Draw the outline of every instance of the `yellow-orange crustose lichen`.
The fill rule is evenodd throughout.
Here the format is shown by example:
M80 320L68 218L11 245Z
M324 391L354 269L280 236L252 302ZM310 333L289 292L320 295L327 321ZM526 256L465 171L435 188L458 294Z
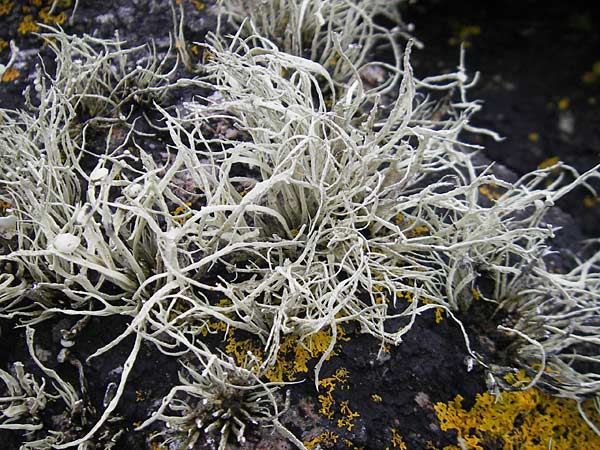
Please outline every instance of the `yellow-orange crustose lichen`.
M8 82L12 81L16 79L20 76L20 72L17 70L13 68L7 68L1 78L2 82Z
M206 8L206 4L204 2L197 0L191 0L192 4L194 5L197 10L202 11Z
M319 386L324 388L324 393L318 396L318 400L321 406L319 412L329 419L332 419L335 413L334 407L336 406L336 402L333 396L333 392L338 386L342 389L349 389L347 384L349 376L347 369L343 368L338 368L332 376L319 380Z
M32 32L37 32L41 29L40 28L35 22L32 15L26 15L22 20L18 28L18 32L23 35Z
M12 9L14 3L7 0L2 0L0 3L0 16L6 15L10 13Z
M479 191L481 195L487 198L488 200L493 201L500 199L503 193L499 191L499 187L493 183L489 183L491 184L486 184L479 187Z
M65 23L66 19L66 14L64 11L57 14L50 14L50 8L47 7L42 9L39 13L39 18L46 24L58 24L60 25Z
M407 447L401 436L395 428L393 428L389 431L391 431L391 447L386 447L386 450L396 449L401 450L407 450Z
M540 169L545 169L553 166L559 163L560 162L560 158L556 156L555 157L551 157L546 159L539 164L538 167Z
M477 36L481 34L481 27L477 25L464 25L459 28L455 33L456 34L448 39L448 44L454 46L462 45L465 48L470 48L472 45L472 37Z
M505 450L537 450L541 449L564 450L584 449L589 450L600 450L600 438L585 422L579 414L574 400L553 397L536 388L523 391L505 392L497 397L489 393L477 394L474 406L468 411L462 407L463 396L457 395L454 400L447 403L436 403L435 408L442 431L455 430L465 446L471 450L483 450L493 444L498 448ZM585 408L587 414L596 424L600 423L600 417L594 413L592 405ZM460 450L461 446L446 446L443 450ZM514 376L514 381L524 379L522 374Z
M324 354L330 345L332 337L330 331L321 330L303 342L293 335L287 335L282 338L276 362L265 374L265 378L272 382L296 381L299 374L308 373L308 363ZM227 338L226 352L234 357L238 364L243 365L250 352L261 364L264 359L264 351L253 339L238 339L232 332ZM348 340L340 325L337 330L337 340ZM338 351L334 350L326 360L336 355Z
M190 211L189 207L191 207L193 203L189 202L184 203L187 207L187 208L183 206L178 206L172 211L172 215L175 216L175 221L182 225L184 224L186 220L192 216L192 213L188 211Z
M352 431L354 424L354 419L361 416L359 412L353 411L350 407L348 400L345 400L340 403L340 407L339 411L342 416L337 422L338 428L344 428L348 431Z
M337 443L339 436L335 433L327 431L321 433L317 436L311 440L305 441L303 443L307 450L311 450L315 448L318 444L320 447L330 447Z

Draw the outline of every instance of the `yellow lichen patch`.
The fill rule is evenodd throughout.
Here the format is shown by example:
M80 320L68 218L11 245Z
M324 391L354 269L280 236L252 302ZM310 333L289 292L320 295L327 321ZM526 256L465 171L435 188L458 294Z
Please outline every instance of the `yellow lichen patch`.
M481 299L481 295L480 291L476 288L472 288L471 291L472 296L473 300L477 301Z
M444 308L438 307L434 309L435 317L434 315L436 324L438 324L442 322L444 318L443 313L444 315ZM430 304L434 304L435 303L429 300L425 299L421 302L426 305Z
M328 62L329 65L332 66L336 66L339 60L339 54L336 52L334 52L332 56L330 58Z
M174 217L175 215L174 220L180 224L183 225L187 219L188 219L192 216L192 212L188 212L192 204L191 202L187 202L185 203L186 207L182 206L180 206L176 207L171 213Z
M345 390L349 390L348 380L349 376L346 368L338 368L332 376L324 378L319 381L320 388L324 388L323 393L318 396L318 401L320 405L319 413L331 420L337 419L336 423L338 428L344 429L351 432L354 427L356 418L360 417L360 413L352 409L349 400L343 400L338 404L333 395L336 389Z
M308 363L324 354L331 343L332 336L330 331L321 330L302 341L294 334L282 337L276 363L266 372L265 377L271 382L296 381L299 374L308 372ZM238 364L243 364L250 352L261 363L264 359L264 351L250 339L238 340L232 333L227 339L226 352L235 358ZM347 340L342 328L338 326L337 331L337 340ZM328 356L327 360L336 355L336 349Z
M143 402L146 398L145 394L144 392L140 390L136 390L135 393L135 401L138 402Z
M340 407L339 411L342 416L337 422L338 428L344 428L348 431L351 431L354 426L354 419L361 416L358 412L354 411L350 408L348 400L345 400L340 403Z
M10 14L11 11L14 3L7 0L3 0L0 4L0 16Z
M9 47L9 42L5 40L0 38L0 53L2 53L5 49Z
M593 65L590 71L585 72L583 76L582 77L582 81L585 83L590 84L595 82L599 80L600 78L600 61L596 61Z
M440 421L440 427L443 431L454 430L468 449L482 450L490 445L507 450L534 450L551 448L555 450L581 449L600 450L600 439L579 415L575 401L553 397L535 388L524 391L504 392L499 398L489 393L477 394L474 406L468 411L461 406L463 398L459 395L447 404L437 403L434 408ZM588 415L596 424L600 424L600 416L592 409L592 405L587 405L585 409ZM446 446L443 450L459 450L460 446Z
M319 386L325 389L324 393L318 396L318 400L321 406L319 410L320 413L329 419L332 419L335 413L334 408L336 402L332 394L339 384L342 389L347 388L348 372L346 368L338 368L332 376L319 380Z
M39 18L46 24L58 24L60 25L65 23L66 19L66 14L64 11L59 13L55 15L49 13L50 9L51 8L47 7L42 9L39 13Z
M409 303L413 303L414 299L412 293L407 291L400 291L402 292L397 292L396 295L397 298L406 300Z
M332 447L335 443L336 444L339 437L336 433L327 431L323 432L316 437L308 441L304 441L303 443L307 450L312 450L318 445L322 448Z
M348 439L344 438L343 441L345 446L350 449L353 450L364 450L364 447L362 446L359 447L355 446L353 442Z
M480 194L487 198L487 199L491 201L495 201L499 199L502 195L502 192L499 191L499 187L495 184L491 183L480 186L478 190L479 190Z
M12 204L6 201L0 199L0 209L3 213L4 212L8 209L12 207Z
M17 30L19 33L24 35L31 32L37 32L41 29L40 28L34 21L32 15L28 15L24 16Z
M548 158L541 162L538 166L539 169L545 169L553 166L559 163L561 158L557 157L550 157L552 158Z
M395 428L391 428L391 449L406 450L407 450L406 444L404 442L401 436ZM390 447L387 447L386 450L390 450Z
M416 237L428 234L431 232L430 228L426 226L420 225L415 225L415 221L411 219L406 218L403 214L399 213L394 217L394 223L397 225L402 227L407 237Z
M600 201L600 197L594 196L588 196L584 197L583 202L584 206L588 208L592 208L596 206Z
M559 100L557 104L558 108L558 109L563 111L568 109L570 105L570 99L566 97L564 97Z
M204 2L197 0L192 0L192 4L194 5L197 10L202 11L206 8L206 4Z
M428 234L431 232L430 231L429 227L425 226L416 226L406 231L405 235L410 238L415 237L423 236Z
M381 396L377 394L371 394L370 398L375 402L377 403L381 403L383 400Z
M539 133L535 132L532 132L528 134L528 140L532 142L538 142L540 137Z
M17 70L13 68L9 68L3 73L2 78L1 77L2 82L8 82L12 81L16 79L20 76L20 72Z
M466 48L472 47L472 37L477 36L481 34L481 30L480 26L476 25L466 25L459 28L457 33L448 40L449 45L455 46L462 45Z

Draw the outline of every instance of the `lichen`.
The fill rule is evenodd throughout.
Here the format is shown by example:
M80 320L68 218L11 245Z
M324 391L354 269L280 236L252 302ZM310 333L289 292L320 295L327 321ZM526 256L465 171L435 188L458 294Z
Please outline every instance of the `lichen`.
M403 439L399 433L397 429L393 428L389 431L391 432L391 436L390 441L391 447L387 447L386 450L396 449L401 450L407 450L407 447Z
M332 446L336 444L340 436L334 432L326 431L319 434L319 435L314 438L303 442L303 443L307 450L312 450L316 448L327 448Z
M8 0L3 0L0 4L0 16L11 14L10 13L13 7L13 2L12 2Z
M324 378L319 381L319 387L324 389L323 393L318 396L318 401L320 405L319 413L331 420L336 412L335 406L336 408L337 403L333 395L336 388L344 389L348 389L348 384L349 377L348 370L344 368L338 368L332 376Z
M444 431L454 430L467 448L473 450L482 450L493 444L504 450L534 450L543 449L564 450L575 449L600 450L600 439L579 415L575 400L553 397L534 387L524 391L502 392L498 397L488 392L477 394L474 405L469 409L462 408L463 397L459 395L447 403L437 403L434 407L440 422L440 428ZM600 425L600 417L591 404L586 404L585 411L596 423ZM459 445L444 446L444 450L461 450Z
M12 68L7 68L9 69L6 69L1 78L2 82L8 82L12 81L16 79L20 76L20 72L16 69Z
M20 23L17 31L22 35L33 32L39 32L40 28L35 22L32 15L25 15Z

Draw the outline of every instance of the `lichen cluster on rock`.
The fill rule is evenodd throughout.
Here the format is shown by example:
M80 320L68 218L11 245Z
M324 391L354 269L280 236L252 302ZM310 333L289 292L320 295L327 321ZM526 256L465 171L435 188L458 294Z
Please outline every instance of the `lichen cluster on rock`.
M180 380L137 430L160 425L161 431L151 436L155 446L202 446L221 450L233 442L244 445L251 427L270 426L299 448L310 448L310 441L293 434L280 423L285 382L306 371L312 359L322 415L336 417L338 428L351 432L360 413L342 401L333 413L332 380L318 376L349 327L378 339L383 353L387 346L399 345L420 315L431 310L461 326L471 363L483 364L496 384L510 389L503 376L514 368L498 367L472 350L458 314L468 314L473 299L495 303L510 312L515 322L500 328L516 338L519 364L530 376L527 386L540 385L579 403L598 396L597 371L587 369L598 364L598 253L566 274L551 273L545 263L553 230L543 217L559 198L600 175L597 167L581 175L572 168L556 164L507 183L473 161L478 147L461 142L465 133L494 133L470 126L469 119L481 106L466 96L475 79L469 79L462 61L455 72L416 80L411 70L409 33L388 1L308 1L268 1L265 7L246 1L223 1L219 28L191 50L183 38L183 15L175 23L173 52L159 56L151 46L128 48L120 41L74 36L46 27L44 36L56 57L52 73L39 66L32 88L26 92L27 110L0 110L0 166L1 234L0 315L27 327L28 349L42 378L27 374L17 361L13 373L0 372L10 393L0 419L0 428L25 430L24 448L67 448L117 438L109 427L143 344L149 344L182 363ZM81 318L61 339L63 362L89 316L101 320L123 315L130 322L117 337L86 358L91 362L130 338L133 343L119 378L93 421L85 392L85 369L81 362L71 359L79 374L78 387L36 357L34 331L37 324L62 316ZM41 412L50 399L62 402L69 425L57 432L46 431ZM390 46L394 61L389 64L368 59L380 45ZM171 99L183 88L195 95L188 102L172 104ZM390 29L377 25L375 16L383 14L397 25ZM391 449L405 446L394 428ZM228 341L223 350L210 339L217 334ZM282 358L294 358L294 365L281 370ZM200 75L184 75L182 66Z

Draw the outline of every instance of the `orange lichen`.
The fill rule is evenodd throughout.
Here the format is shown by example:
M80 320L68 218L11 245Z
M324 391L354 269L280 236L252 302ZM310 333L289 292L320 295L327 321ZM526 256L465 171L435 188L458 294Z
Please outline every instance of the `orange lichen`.
M334 391L340 384L342 389L346 388L347 390L348 372L346 368L338 368L332 376L319 380L319 386L325 388L325 392L317 397L321 407L319 410L320 413L329 419L332 419L335 413L334 408L336 402L332 395Z
M487 199L491 201L495 201L499 199L502 195L502 193L498 191L498 186L495 184L491 183L489 184L483 185L479 187L479 190L480 194L487 198Z
M586 208L592 208L596 206L600 201L600 197L591 196L587 196L583 198L583 203Z
M415 221L411 219L406 218L403 214L399 213L394 217L394 223L402 227L404 232L407 237L416 237L428 234L431 232L430 228L426 226L422 225L415 225Z
M555 398L535 388L526 391L504 392L498 397L488 393L478 394L474 405L469 411L462 408L463 397L457 395L454 400L447 403L437 403L434 408L440 421L440 427L443 431L454 430L468 449L483 450L494 443L495 447L505 450L531 450L551 448L555 450L565 450L578 448L590 450L600 450L600 439L584 421L579 414L574 400ZM588 414L597 424L600 420L599 415L592 410L592 406L588 405L585 409ZM460 446L446 446L443 450L459 450Z
M14 3L7 0L3 0L0 4L0 16L10 14L11 11Z
M373 401L377 403L381 403L383 400L381 396L377 394L371 394L371 396L370 396Z
M401 436L395 428L393 428L389 431L391 431L391 443L392 447L391 448L401 450L407 450L406 444L404 442ZM390 447L387 447L386 450L390 449Z
M594 83L600 79L600 61L596 61L593 65L590 71L586 71L583 75L582 77L582 81L587 84L589 84Z
M174 220L180 224L183 225L187 219L189 219L192 215L192 214L189 210L193 203L189 202L185 202L186 207L182 206L180 206L176 207L171 213L174 217L175 215ZM186 213L187 211L187 214L183 214Z
M42 9L39 13L39 18L46 24L64 24L66 20L66 14L64 11L59 13L55 15L49 14L50 8L47 7Z
M429 227L425 226L416 226L407 230L405 234L409 238L422 236L426 235L430 233L430 231Z
M559 100L557 104L558 108L558 109L563 111L568 109L570 105L570 99L566 97L564 97Z
M296 381L299 374L308 372L308 363L324 354L330 345L332 336L330 331L321 330L302 341L295 335L284 336L281 341L277 359L274 365L266 372L265 377L271 382ZM254 340L248 339L238 340L233 333L228 336L225 351L234 357L239 364L243 364L250 352L260 363L264 362L264 351ZM342 327L337 327L337 340L347 340ZM337 354L337 350L336 349L327 357L327 361Z
M31 32L37 32L41 29L40 28L34 21L32 15L28 15L24 16L17 30L19 33L24 35Z
M480 26L476 25L468 25L460 27L460 28L455 35L448 39L448 44L454 46L461 45L465 48L471 47L472 43L471 37L477 36L481 34L481 30Z
M328 62L329 65L332 66L336 66L339 60L339 56L341 56L336 52L334 52L332 56L330 58Z
M551 157L546 159L539 164L538 167L540 169L545 169L553 166L559 163L560 162L560 158L556 156L555 157Z
M20 76L20 72L17 70L13 68L9 68L7 69L6 69L1 78L2 82L8 82L12 81L16 79Z
M191 0L193 5L195 6L197 10L202 11L206 8L206 4L204 2L197 0Z
M354 411L350 408L348 400L345 400L340 403L339 411L342 416L337 422L338 428L344 428L348 431L351 431L354 426L354 419L361 416L358 412Z
M318 445L322 448L332 447L335 443L336 444L339 437L336 433L327 431L323 432L316 437L308 441L304 441L303 443L307 450L312 450Z
M407 291L400 291L402 292L397 292L396 295L397 298L406 300L409 303L413 303L414 299L412 293Z
M434 310L435 323L438 324L442 322L444 318L443 313L444 315L444 308L438 307L437 306ZM435 303L430 300L425 299L421 301L423 302L422 303L426 305Z

